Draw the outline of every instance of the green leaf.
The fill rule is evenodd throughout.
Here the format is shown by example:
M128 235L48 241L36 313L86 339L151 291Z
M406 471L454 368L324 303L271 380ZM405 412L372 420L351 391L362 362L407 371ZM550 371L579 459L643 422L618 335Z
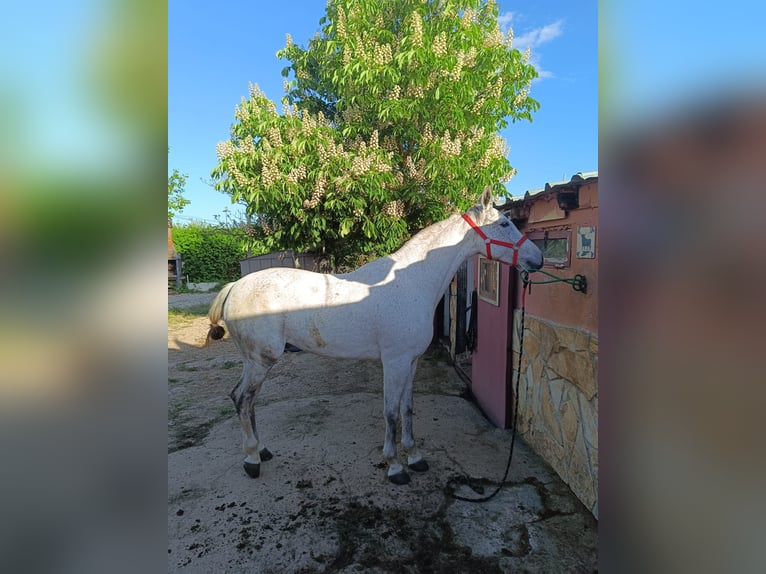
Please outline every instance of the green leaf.
M343 237L347 236L350 232L353 226L354 220L347 218L342 221L340 225L339 234L342 238Z
M366 238L370 238L375 235L376 229L374 225L370 220L366 220L363 224L363 232Z

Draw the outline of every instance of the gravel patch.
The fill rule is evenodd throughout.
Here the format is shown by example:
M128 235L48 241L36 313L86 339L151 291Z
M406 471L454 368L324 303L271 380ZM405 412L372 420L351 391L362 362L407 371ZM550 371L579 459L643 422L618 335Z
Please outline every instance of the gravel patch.
M190 293L168 294L168 309L174 308L176 309L192 307L197 305L206 304L211 304L217 292L209 292L207 293Z

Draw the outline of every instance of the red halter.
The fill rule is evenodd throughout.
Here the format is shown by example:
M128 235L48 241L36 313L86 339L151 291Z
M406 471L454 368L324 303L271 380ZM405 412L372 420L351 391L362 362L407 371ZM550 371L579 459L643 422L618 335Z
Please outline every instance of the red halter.
M481 229L467 214L462 214L463 219L470 225L485 242L488 259L492 260L491 245L493 244L513 249L513 264L514 268L517 264L519 247L528 239L526 235L522 235L521 239L516 243L506 242L488 238L486 234Z

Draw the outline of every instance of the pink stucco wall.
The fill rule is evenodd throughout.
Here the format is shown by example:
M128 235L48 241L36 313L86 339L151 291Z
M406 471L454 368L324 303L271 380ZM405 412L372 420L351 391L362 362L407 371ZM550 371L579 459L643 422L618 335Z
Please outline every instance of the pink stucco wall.
M526 312L531 315L597 334L598 330L598 275L599 241L597 183L591 183L579 188L580 208L568 213L565 219L563 211L560 218L551 219L553 211L558 210L556 203L555 194L531 204L530 216L525 226L519 227L521 231L528 234L535 231L554 230L572 230L571 261L569 267L562 269L547 267L543 268L557 276L570 278L577 274L583 274L587 280L587 290L585 294L574 291L570 285L562 283L546 285L533 285L531 293L526 296ZM595 259L579 259L575 256L577 228L581 226L595 226ZM532 274L532 280L543 280L548 278L538 274ZM517 306L520 306L520 293L517 293Z
M499 307L478 299L478 323L477 346L473 353L472 370L472 391L482 409L494 424L501 428L507 428L511 422L506 409L511 400L507 393L507 362L505 358L507 353L509 332L507 319L509 312L509 282L511 278L511 268L506 264L500 263L500 274ZM472 261L476 271L473 277L478 277L478 256Z
M559 209L554 194L543 195L531 202L528 221L519 230L528 234L537 231L571 231L570 266L560 269L545 266L545 270L557 276L569 278L581 273L587 280L587 293L575 292L570 285L562 283L535 285L526 297L526 314L556 323L598 335L598 270L599 246L597 182L583 185L579 191L579 208L566 213ZM508 428L512 422L510 406L512 402L508 382L510 368L508 361L510 303L513 298L515 308L521 307L521 293L517 270L501 263L500 298L498 306L479 300L477 346L473 354L472 369L472 391L482 409L491 421L501 428ZM594 259L580 259L576 257L577 229L582 226L596 227ZM473 277L478 277L478 256L473 261L475 272ZM531 274L533 280L550 279L540 274Z

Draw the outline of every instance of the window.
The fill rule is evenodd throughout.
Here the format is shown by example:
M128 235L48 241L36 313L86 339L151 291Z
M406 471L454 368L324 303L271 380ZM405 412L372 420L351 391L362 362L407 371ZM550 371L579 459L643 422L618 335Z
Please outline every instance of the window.
M568 267L570 264L570 255L571 231L563 230L555 231L538 231L527 234L530 238L541 250L544 256L544 265L559 268Z
M498 260L491 260L479 255L478 297L483 300L496 306L499 306L500 276L500 268Z

